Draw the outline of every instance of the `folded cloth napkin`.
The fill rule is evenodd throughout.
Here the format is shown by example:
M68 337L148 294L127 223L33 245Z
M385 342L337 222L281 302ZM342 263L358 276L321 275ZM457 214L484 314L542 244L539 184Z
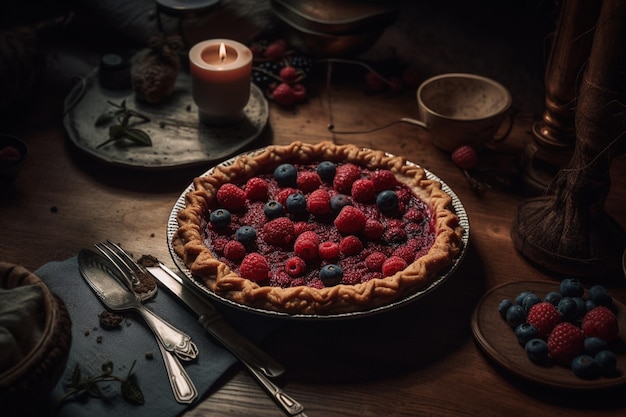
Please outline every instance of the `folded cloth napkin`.
M175 416L182 414L189 406L175 402L169 383L164 364L155 338L141 317L134 312L124 313L125 317L118 329L103 329L99 323L99 314L106 309L83 279L78 269L77 256L64 261L48 263L34 273L56 294L64 301L72 322L72 341L66 368L50 399L51 403L62 397L76 365L80 366L83 374L98 375L104 362L113 362L113 375L125 377L134 361L133 371L145 399L145 405L135 405L127 402L120 396L120 383L100 383L99 387L105 398L77 399L66 401L59 411L59 416L69 417L82 416L105 416L109 417L134 415L134 417ZM205 332L195 317L166 291L160 290L152 301L146 303L147 307L169 322L189 335L199 348L199 355L194 361L182 363L197 388L199 395L196 403L207 393L218 378L236 362L235 357ZM235 327L257 344L277 326L276 321L260 316L245 315L234 311L224 313L226 319L233 324L235 319L239 321ZM50 409L52 404L45 406Z

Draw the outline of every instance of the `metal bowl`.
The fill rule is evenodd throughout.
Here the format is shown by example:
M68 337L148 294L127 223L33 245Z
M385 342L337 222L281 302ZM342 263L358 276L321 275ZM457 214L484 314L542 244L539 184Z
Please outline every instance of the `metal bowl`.
M369 48L389 25L395 21L398 13L398 9L393 1L383 4L353 0L334 1L330 0L297 0L293 1L277 0L271 0L271 6L274 13L284 25L285 35L291 43L300 47L312 55L319 57L341 57L357 55Z

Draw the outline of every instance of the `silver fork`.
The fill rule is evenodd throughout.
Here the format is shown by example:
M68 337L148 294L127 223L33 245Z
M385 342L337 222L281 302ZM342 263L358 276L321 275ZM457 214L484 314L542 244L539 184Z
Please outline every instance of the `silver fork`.
M161 318L139 302L140 306L139 312L154 333L162 347L173 353L182 360L189 361L195 359L198 354L198 350L197 346L188 335L175 327ZM115 265L126 281L126 285L133 293L132 284L133 279L139 279L137 274L141 272L141 267L119 246L109 241L103 242L94 245L100 252ZM141 300L139 296L136 297Z

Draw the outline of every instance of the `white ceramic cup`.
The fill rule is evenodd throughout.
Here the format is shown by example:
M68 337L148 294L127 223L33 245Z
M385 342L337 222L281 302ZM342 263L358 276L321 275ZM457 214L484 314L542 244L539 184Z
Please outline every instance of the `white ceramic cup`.
M512 102L512 97L509 91L499 83L491 79L473 74L459 73L450 73L436 76L424 81L417 90L417 98L420 120L411 120L410 122L424 128L432 141L437 147L450 152L463 145L480 147L492 141L504 139L510 131L512 126L512 119L510 109ZM500 128L509 115L508 124L502 133Z

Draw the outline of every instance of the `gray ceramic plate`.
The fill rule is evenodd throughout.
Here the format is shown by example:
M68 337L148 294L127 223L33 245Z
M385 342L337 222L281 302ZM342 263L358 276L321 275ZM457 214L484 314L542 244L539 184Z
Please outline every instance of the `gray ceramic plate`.
M452 197L452 208L459 218L460 224L465 232L462 237L463 247L450 268L444 271L426 287L402 299L386 305L355 312L321 315L292 314L257 308L252 307L232 301L217 294L212 291L191 273L182 259L174 251L172 244L173 236L178 228L177 215L185 206L185 195L193 189L193 183L188 186L181 194L174 206L169 217L167 228L167 240L169 250L174 262L188 280L210 298L245 311L273 317L306 320L323 320L356 318L368 316L394 309L416 300L426 295L442 284L457 268L465 255L469 242L470 225L466 210L458 197L447 184L429 171L425 170L427 177L440 182L443 190ZM236 158L236 156L220 164L226 166L231 165ZM210 175L214 168L207 170L203 175ZM260 149L247 154L252 155L264 149Z
M241 122L231 126L209 126L199 121L198 110L191 96L191 80L189 74L181 72L177 80L173 94L163 103L158 105L147 105L136 100L132 89L117 90L104 88L98 83L97 70L90 75L79 80L66 99L64 123L70 139L78 148L108 163L129 167L149 169L164 169L203 164L220 161L236 153L259 136L267 124L269 113L269 106L262 92L252 83L249 102L244 110L245 116ZM113 143L98 148L99 145L108 139L108 125L96 126L96 122L101 115L116 109L108 101L120 105L125 99L127 108L135 110L149 117L151 122L135 125L150 135L153 146L119 146Z

